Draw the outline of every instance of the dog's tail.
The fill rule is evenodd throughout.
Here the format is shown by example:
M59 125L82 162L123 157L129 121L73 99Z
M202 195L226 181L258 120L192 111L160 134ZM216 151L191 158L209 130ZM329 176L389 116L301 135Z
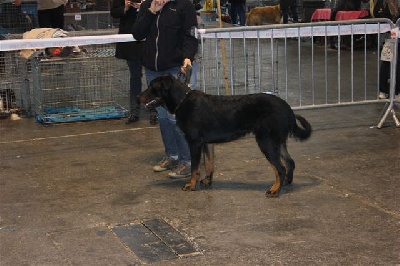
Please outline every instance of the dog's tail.
M299 115L295 115L297 121L298 119L299 123L300 121L301 127L298 126L296 122L294 125L293 132L293 137L294 137L299 140L303 141L308 139L311 135L312 131L312 128L309 122L303 117Z

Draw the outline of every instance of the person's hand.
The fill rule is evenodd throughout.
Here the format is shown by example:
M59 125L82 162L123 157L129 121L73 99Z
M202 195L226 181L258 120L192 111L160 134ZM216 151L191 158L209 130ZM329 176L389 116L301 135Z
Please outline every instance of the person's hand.
M191 60L189 58L185 58L182 66L181 67L181 72L184 73L186 72L186 67L190 66L191 67L192 65Z
M132 3L128 0L125 0L124 10L125 12L130 8L131 4Z
M153 0L149 9L153 14L154 14L161 10L166 3L170 1L168 0Z
M131 6L137 9L139 9L141 4L141 2L131 2Z

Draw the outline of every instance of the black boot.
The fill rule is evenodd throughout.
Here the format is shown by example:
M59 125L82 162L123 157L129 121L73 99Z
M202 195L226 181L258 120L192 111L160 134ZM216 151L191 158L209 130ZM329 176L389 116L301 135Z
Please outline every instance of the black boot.
M138 115L130 115L126 121L125 123L128 124L134 123L140 120Z
M150 122L150 125L155 125L159 122L158 121L156 114L151 113L150 116L150 120L149 118Z

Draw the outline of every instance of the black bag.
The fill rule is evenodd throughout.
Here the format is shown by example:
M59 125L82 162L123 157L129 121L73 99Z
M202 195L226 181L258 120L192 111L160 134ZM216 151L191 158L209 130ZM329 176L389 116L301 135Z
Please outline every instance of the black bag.
M10 29L20 29L22 33L23 32L31 30L33 27L33 22L31 17L23 12L21 8L21 6L16 6L15 4L11 3L2 3L1 6L2 13L0 13L0 24L3 28Z

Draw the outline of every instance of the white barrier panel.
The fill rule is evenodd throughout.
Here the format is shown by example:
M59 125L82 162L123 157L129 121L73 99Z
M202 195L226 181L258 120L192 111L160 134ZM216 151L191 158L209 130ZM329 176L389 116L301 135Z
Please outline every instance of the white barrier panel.
M105 44L121 42L130 42L135 40L131 34L115 34L113 35L91 36L70 37L60 38L27 39L8 40L0 41L0 51L8 51L28 49L40 49L44 47L56 47L77 46L86 45L101 44Z
M372 34L388 32L392 28L390 24L357 24L355 25L340 25L332 26L334 25L318 26L310 26L295 28L283 28L263 29L263 26L259 26L257 30L248 30L248 28L243 28L243 31L214 32L208 33L211 30L201 29L198 30L199 35L203 38L287 38L300 37L323 36L336 36L340 35L363 34ZM251 27L252 29L257 27Z
M375 24L344 24L332 25L321 23L323 25L304 26L308 24L292 24L300 27L289 27L282 25L272 27L260 26L218 29L219 31L214 30L201 29L197 30L197 35L201 38L262 38L285 38L300 37L323 36L352 35L350 34L371 34L389 32L392 28L390 23L375 22ZM124 42L136 41L131 34L115 34L113 35L88 36L57 38L29 39L8 40L0 41L0 51L9 51L27 49L39 49L45 47L56 47L75 46ZM353 22L360 23L360 19Z

